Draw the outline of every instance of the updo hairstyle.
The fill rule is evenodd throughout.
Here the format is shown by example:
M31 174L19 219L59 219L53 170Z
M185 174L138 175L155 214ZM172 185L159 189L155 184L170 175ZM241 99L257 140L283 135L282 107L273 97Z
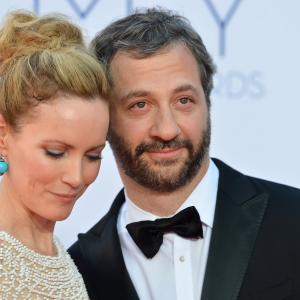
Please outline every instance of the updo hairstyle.
M12 128L17 129L21 117L30 113L34 106L43 101L48 101L54 98L59 92L81 96L88 99L98 96L106 97L108 86L103 68L85 46L81 32L79 28L62 15L56 14L39 17L30 12L24 11L15 11L8 14L0 31L0 112L5 120Z

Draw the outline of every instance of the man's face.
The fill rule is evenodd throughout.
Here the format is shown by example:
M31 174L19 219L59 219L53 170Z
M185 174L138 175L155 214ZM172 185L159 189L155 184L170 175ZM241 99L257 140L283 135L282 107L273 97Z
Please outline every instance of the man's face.
M111 65L111 73L114 83L109 136L109 140L116 159L122 177L130 178L139 184L152 190L163 192L169 192L184 186L199 174L204 166L203 162L208 160L208 151L210 139L210 118L201 82L197 63L188 48L181 44L173 44L155 55L145 58L138 58L127 52L119 52L114 58Z

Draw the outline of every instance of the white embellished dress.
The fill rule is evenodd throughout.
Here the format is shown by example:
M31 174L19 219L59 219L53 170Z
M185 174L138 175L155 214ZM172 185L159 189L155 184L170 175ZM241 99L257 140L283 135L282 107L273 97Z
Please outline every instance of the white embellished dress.
M22 243L6 232L0 230L0 300L47 300L51 299L62 300L89 300L83 280L70 256L64 249L60 242L55 238L54 242L58 253L55 257L43 255L39 254L23 245Z

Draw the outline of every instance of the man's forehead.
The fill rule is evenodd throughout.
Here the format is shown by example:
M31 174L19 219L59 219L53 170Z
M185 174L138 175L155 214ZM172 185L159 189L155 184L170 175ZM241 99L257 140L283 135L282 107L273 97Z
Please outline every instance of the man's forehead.
M132 49L121 49L116 52L111 60L111 64L117 59L120 57L126 57L139 60L140 59L144 59L149 58L155 56L166 54L175 48L183 48L187 50L193 56L192 52L190 50L183 41L177 40L179 41L174 41L165 45L163 45L155 50L150 51L147 49L134 48Z

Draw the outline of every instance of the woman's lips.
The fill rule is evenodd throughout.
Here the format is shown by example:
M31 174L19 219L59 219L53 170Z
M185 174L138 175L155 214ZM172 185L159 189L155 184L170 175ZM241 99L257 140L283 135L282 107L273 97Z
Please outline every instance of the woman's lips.
M52 194L58 198L62 199L63 200L68 202L69 201L75 201L73 200L77 199L78 193L61 193L51 192L51 194Z

